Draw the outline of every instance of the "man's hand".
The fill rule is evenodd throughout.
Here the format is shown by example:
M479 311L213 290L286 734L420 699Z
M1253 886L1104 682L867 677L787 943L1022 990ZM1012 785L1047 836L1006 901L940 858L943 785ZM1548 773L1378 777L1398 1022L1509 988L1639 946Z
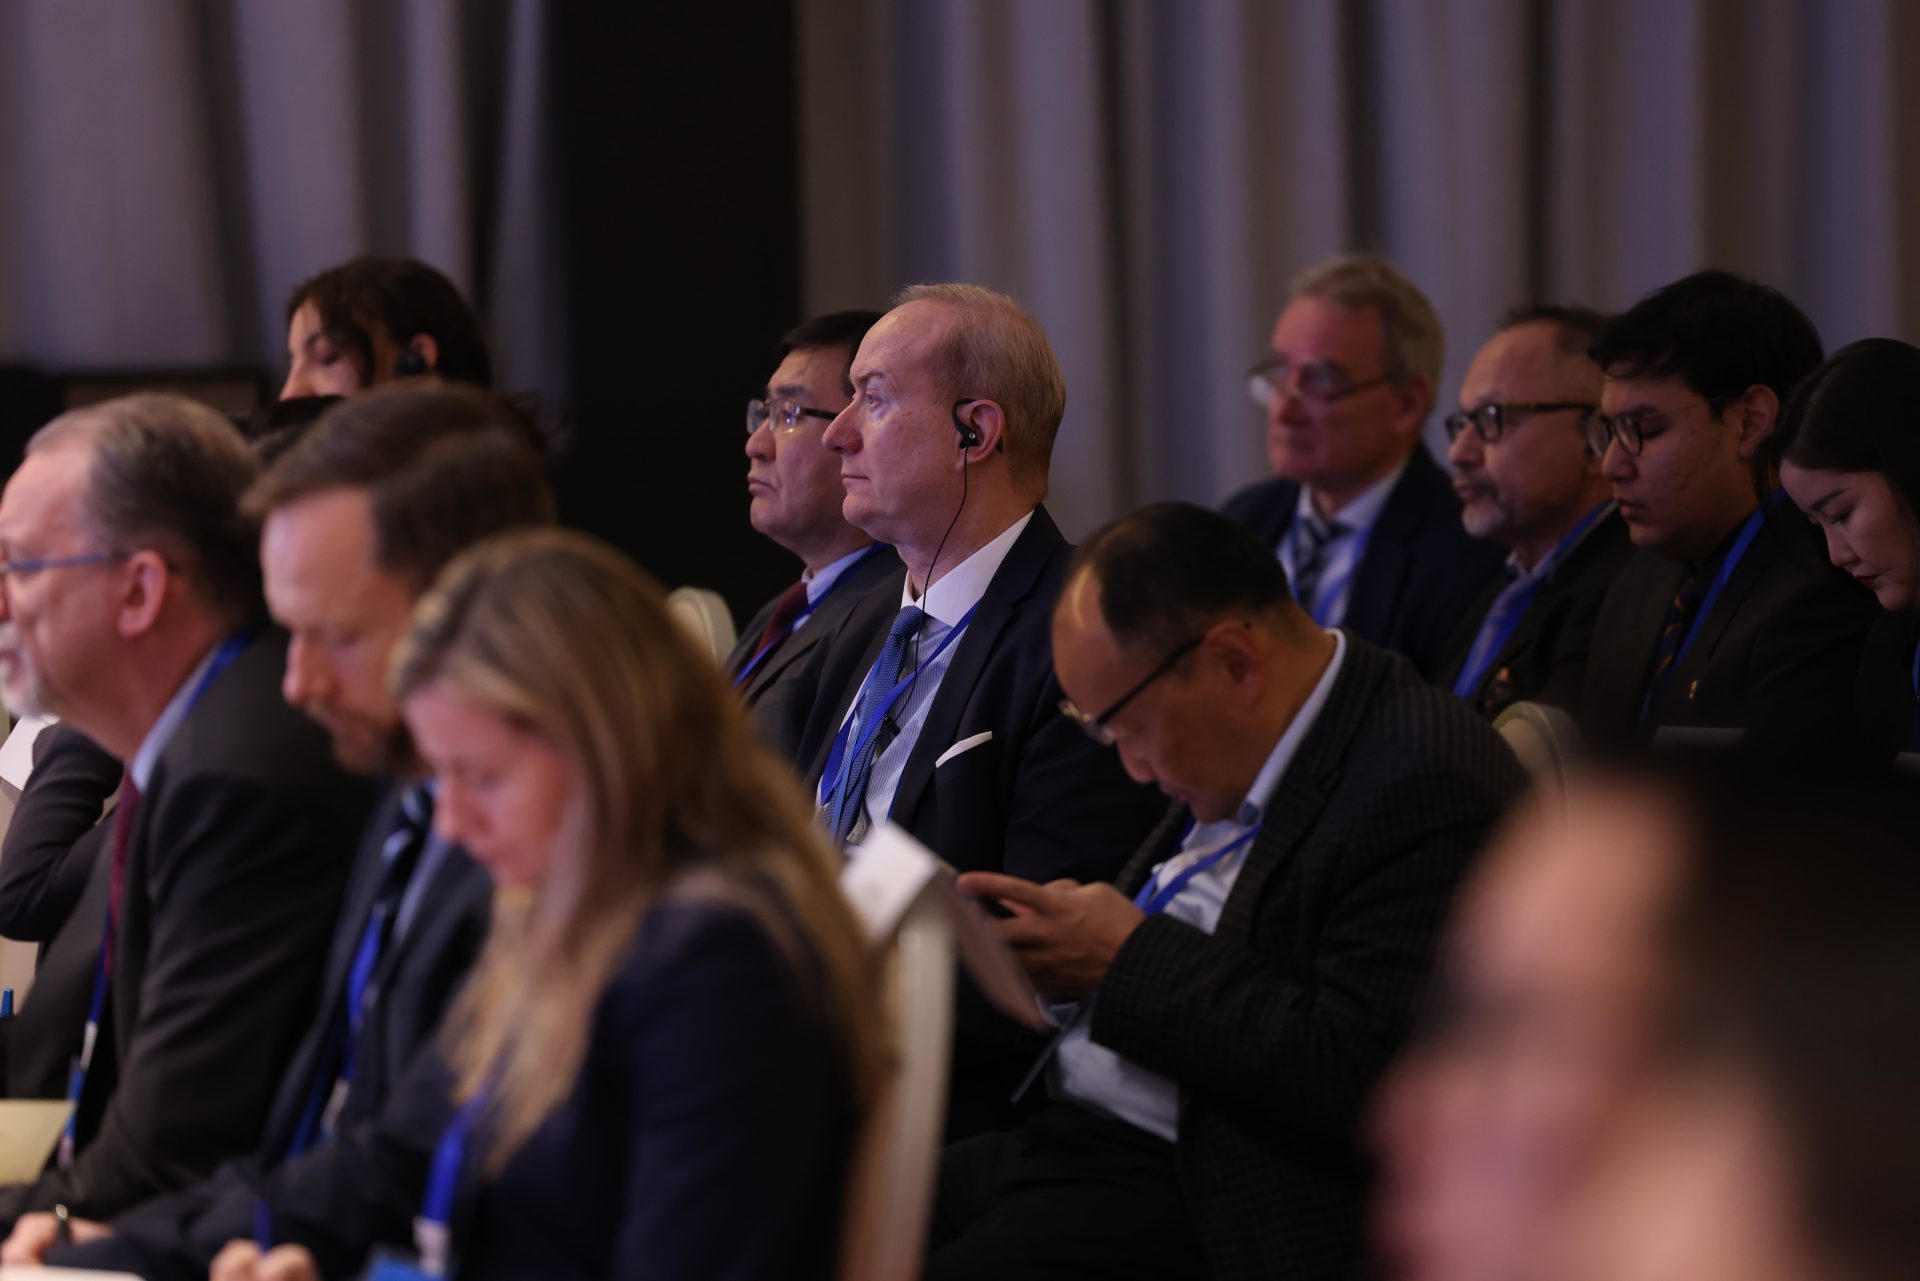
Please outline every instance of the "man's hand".
M322 1281L316 1262L305 1248L298 1246L279 1246L263 1255L253 1241L236 1240L228 1243L214 1260L209 1273L209 1281Z
M37 1266L42 1264L47 1251L58 1243L59 1226L55 1215L48 1212L33 1212L18 1218L11 1234L0 1247L0 1264L12 1266ZM69 1222L73 1244L85 1244L110 1235L110 1229L103 1223L72 1217Z
M959 889L978 897L998 900L1014 914L995 923L1001 934L1028 971L1038 991L1051 998L1081 998L1099 985L1123 942L1144 919L1142 911L1108 883L1084 884L1063 878L1044 885L999 873L969 872L958 878Z

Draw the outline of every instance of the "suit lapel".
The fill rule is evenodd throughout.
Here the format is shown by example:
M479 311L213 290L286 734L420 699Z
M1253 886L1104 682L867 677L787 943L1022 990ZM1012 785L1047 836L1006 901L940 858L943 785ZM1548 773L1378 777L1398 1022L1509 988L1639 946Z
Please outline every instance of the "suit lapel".
M908 826L931 778L937 757L953 743L964 711L1001 634L1030 595L1050 557L1065 542L1043 506L1038 508L994 575L965 634L955 644L954 653L906 763L890 810L894 821Z
M1693 691L1710 666L1716 650L1749 595L1763 581L1778 555L1778 550L1773 541L1776 532L1764 524L1758 535L1742 557L1711 612L1700 620L1682 663L1674 671L1663 692L1652 723L1663 723L1670 717L1686 720L1682 713L1693 700Z
M1355 568L1347 612L1342 625L1358 634L1385 639L1395 604L1404 596L1404 580L1411 566L1411 544L1427 518L1432 484L1438 480L1437 469L1421 444L1410 457L1406 469L1391 490Z
M759 639L778 602L778 596L764 604L753 616L739 634L734 647L727 658L724 669L730 678L736 676L741 668L756 652Z
M1342 761L1375 689L1387 669L1382 656L1349 634L1346 655L1328 698L1265 806L1260 836L1255 841L1226 901L1215 933L1220 937L1245 940L1249 935L1267 884L1288 865L1313 831L1338 778Z

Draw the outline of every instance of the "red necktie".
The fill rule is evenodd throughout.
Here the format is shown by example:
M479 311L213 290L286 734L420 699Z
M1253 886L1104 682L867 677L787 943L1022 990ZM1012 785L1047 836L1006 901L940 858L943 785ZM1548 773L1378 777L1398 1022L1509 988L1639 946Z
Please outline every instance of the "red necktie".
M126 867L133 821L140 799L139 790L130 773L124 774L114 818L109 910L105 943L106 969L110 976L112 970L116 937L124 888Z
M803 581L793 585L778 598L749 663L751 665L758 660L772 647L784 639L808 603L807 584Z

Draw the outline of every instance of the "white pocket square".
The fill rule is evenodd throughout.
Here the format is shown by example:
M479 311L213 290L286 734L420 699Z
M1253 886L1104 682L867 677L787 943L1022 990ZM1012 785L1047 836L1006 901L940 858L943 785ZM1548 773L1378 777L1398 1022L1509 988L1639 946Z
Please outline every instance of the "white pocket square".
M993 738L993 731L985 731L955 742L935 760L934 767L936 769L965 752L989 741Z

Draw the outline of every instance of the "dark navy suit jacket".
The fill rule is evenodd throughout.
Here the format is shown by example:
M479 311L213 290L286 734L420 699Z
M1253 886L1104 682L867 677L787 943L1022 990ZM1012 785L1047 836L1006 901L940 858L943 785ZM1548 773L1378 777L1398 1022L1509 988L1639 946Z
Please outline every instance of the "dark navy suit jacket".
M252 1235L254 1201L265 1195L288 1230L309 1219L329 1225L329 1230L366 1240L378 1233L384 1200L403 1204L414 1191L403 1187L382 1193L382 1163L369 1157L366 1129L379 1124L421 1152L429 1151L445 1118L443 1107L415 1108L401 1087L435 1056L434 1037L488 930L492 892L490 875L460 849L438 839L415 875L427 875L404 931L396 935L374 973L351 1085L330 1138L287 1163L283 1160L318 1078L329 1074L330 1029L344 1003L347 979L385 868L381 849L397 818L400 789L393 788L366 829L339 924L333 935L317 1015L276 1095L259 1151L185 1190L150 1200L113 1221L114 1238L54 1255L67 1266L132 1271L146 1277L200 1281L226 1241Z
M1439 677L1455 627L1484 587L1500 573L1506 552L1496 544L1467 535L1460 521L1461 505L1446 476L1423 445L1416 447L1381 511L1354 574L1343 629L1371 643L1402 653L1429 681ZM1244 488L1228 500L1222 511L1275 548L1289 532L1297 509L1301 486L1289 480L1273 479Z

